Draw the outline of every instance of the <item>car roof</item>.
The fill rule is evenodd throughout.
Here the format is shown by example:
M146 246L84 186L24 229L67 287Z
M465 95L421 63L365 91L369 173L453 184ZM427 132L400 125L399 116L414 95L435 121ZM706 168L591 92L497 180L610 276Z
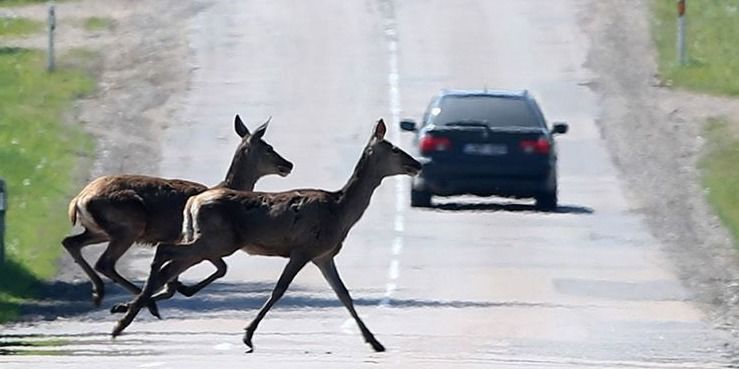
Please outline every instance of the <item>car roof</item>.
M460 89L442 89L438 97L453 96L458 96L462 97L467 96L487 96L492 97L515 98L526 98L530 96L527 90L514 90L492 89L470 89L466 90Z

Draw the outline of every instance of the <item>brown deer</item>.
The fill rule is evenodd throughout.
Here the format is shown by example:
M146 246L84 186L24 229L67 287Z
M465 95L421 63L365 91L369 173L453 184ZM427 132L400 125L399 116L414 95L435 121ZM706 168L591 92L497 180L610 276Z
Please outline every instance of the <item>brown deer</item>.
M260 322L273 305L280 299L297 273L310 261L316 265L358 325L365 340L376 352L385 350L358 316L348 291L340 278L334 262L350 229L361 217L368 206L373 193L385 177L401 174L416 175L422 166L409 155L384 139L386 128L383 121L379 119L349 182L340 190L333 192L314 189L294 190L280 193L242 192L225 189L209 190L192 198L187 210L192 216L194 240L183 244L160 244L152 264L151 272L142 292L129 304L127 313L117 324L112 333L114 337L120 334L133 320L140 309L152 299L152 294L190 267L204 260L218 260L240 249L256 255L285 257L289 259L270 297L247 328L242 341L252 350L252 337Z
M82 233L66 237L62 244L91 280L93 303L98 307L104 296L104 284L96 271L106 276L134 294L140 293L141 289L120 275L115 268L116 263L134 242L152 245L159 242L176 242L182 233L183 212L187 199L208 189L205 185L183 180L131 175L115 175L97 178L91 182L70 202L68 214L73 225L78 222L85 228ZM251 134L237 114L234 123L236 133L242 138L232 160L224 181L213 188L231 188L241 190L252 190L257 180L263 176L274 174L285 176L291 172L293 164L282 157L262 138L268 126L269 120ZM109 240L107 247L97 261L94 270L82 256L81 249L88 245ZM148 306L152 314L159 317L156 305L152 303ZM179 285L180 289L187 290L186 286Z

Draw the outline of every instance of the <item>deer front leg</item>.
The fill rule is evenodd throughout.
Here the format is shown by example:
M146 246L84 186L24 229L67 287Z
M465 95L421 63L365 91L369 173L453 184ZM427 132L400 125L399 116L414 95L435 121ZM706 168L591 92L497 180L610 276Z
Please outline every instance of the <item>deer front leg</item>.
M193 264L185 260L174 260L158 270L153 267L149 277L141 293L132 301L128 305L128 309L125 315L117 323L112 333L113 338L120 335L125 328L130 325L135 318L142 307L150 303L152 294L162 288L167 282L183 272Z
M92 301L95 306L100 306L104 294L104 285L101 278L84 258L81 253L81 249L86 246L108 240L107 236L103 234L90 232L87 228L83 233L72 236L68 236L63 239L62 243L64 247L77 264L81 267L92 283Z
M269 298L260 310L256 316L245 329L245 334L242 341L249 347L248 353L253 352L252 338L254 333L260 322L273 305L282 297L292 281L299 271L307 264L308 260L302 256L294 255L290 257L290 258Z
M152 271L160 269L162 265L163 265L177 255L181 254L184 249L179 246L171 244L159 244L156 249L155 255L153 259L151 269ZM171 297L174 293L175 287L179 282L175 281L171 283L167 283L165 290L155 295L159 298L152 298L148 306L149 311L158 318L161 319L155 301ZM125 313L129 310L130 303L120 303L112 306L110 310L110 314ZM131 291L136 295L139 295L142 290L134 285L135 291ZM149 277L152 278L151 271ZM159 295L165 296L167 297L159 297Z
M218 269L205 279L195 285L189 286L183 284L176 278L165 285L164 289L151 296L151 300L156 301L165 300L173 297L176 292L178 292L187 297L191 297L205 287L217 279L222 278L227 273L227 265L223 259L218 259L214 260L208 260ZM129 304L124 303L115 305L111 310L111 313L123 313L127 312Z
M223 259L219 258L214 260L209 260L216 268L217 270L205 279L195 285L191 286L184 285L178 282L177 291L187 297L191 297L199 291L217 279L221 278L226 275L227 269L227 265Z
M363 336L366 342L370 344L375 351L380 352L385 351L384 346L379 342L365 325L358 315L353 305L352 299L347 289L341 279L339 275L332 256L321 259L313 260L314 264L318 267L342 303L348 310L358 325Z
M155 301L169 299L177 292L177 288L182 285L177 279L165 284L165 288L150 297L150 302L147 308L151 309L151 305L152 306L156 307ZM129 308L130 303L120 303L115 305L110 309L111 314L122 313L126 313ZM159 316L155 315L156 316L161 319Z
M152 294L160 289L167 283L175 278L191 266L197 263L183 255L173 256L169 253L175 245L160 245L152 263L150 273L142 291L138 294L134 300L129 303L124 305L127 310L126 315L118 321L112 333L113 338L117 336L131 323L142 307L146 304L150 303Z
M131 293L136 295L142 292L140 288L119 274L116 268L117 262L122 256L131 246L136 239L132 236L126 237L113 237L108 246L95 264L95 269L102 274L106 276ZM161 319L157 305L152 301L148 306L149 312L154 316ZM111 313L119 311L119 305L114 305L111 309Z

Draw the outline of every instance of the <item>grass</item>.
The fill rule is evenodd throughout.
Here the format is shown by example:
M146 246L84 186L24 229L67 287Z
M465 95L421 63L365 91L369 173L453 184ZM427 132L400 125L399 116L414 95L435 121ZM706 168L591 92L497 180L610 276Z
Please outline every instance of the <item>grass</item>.
M89 17L84 20L83 24L84 28L88 31L100 31L110 29L113 25L113 21L111 18L99 17Z
M70 341L56 338L40 340L30 337L23 337L10 340L4 340L0 341L0 356L18 355L19 356L47 356L68 355L72 353L68 350L62 350L61 348L71 344Z
M676 29L677 25L676 2L669 0L652 0L652 22L653 32L658 51L660 73L663 79L672 81L672 85L709 93L739 96L739 14L739 0L693 0L687 1L686 21L687 25L686 40L689 63L685 66L678 66L676 54Z
M10 18L4 17L0 17L0 36L21 36L36 33L42 31L44 27L44 23L24 18L14 17Z
M705 134L707 141L707 150L701 164L703 181L708 190L708 199L717 211L719 216L732 234L735 240L739 240L739 172L737 164L739 160L739 139L730 130L728 121L722 119L712 119L707 126Z
M61 251L60 240L70 227L66 214L66 202L73 187L73 174L79 154L92 151L92 139L78 127L63 123L63 116L75 99L91 92L94 88L94 80L84 72L69 68L61 68L50 74L44 70L44 53L15 48L0 48L0 177L4 177L8 192L8 200L6 218L7 230L5 238L7 262L0 269L0 322L16 317L18 306L23 300L34 296L35 287L43 280L52 277L56 272L56 261Z
M691 0L687 2L686 20L687 26L686 41L689 63L684 66L677 65L676 48L676 1L652 0L652 29L658 53L659 70L663 79L670 80L673 85L701 92L724 95L739 96L739 46L739 4L739 0ZM708 190L706 196L722 220L734 237L735 245L739 246L739 169L739 137L727 119L709 119L706 125L707 148L700 164L703 183Z
M49 1L45 0L0 0L0 7L5 6L15 6L30 5L35 4L46 3Z

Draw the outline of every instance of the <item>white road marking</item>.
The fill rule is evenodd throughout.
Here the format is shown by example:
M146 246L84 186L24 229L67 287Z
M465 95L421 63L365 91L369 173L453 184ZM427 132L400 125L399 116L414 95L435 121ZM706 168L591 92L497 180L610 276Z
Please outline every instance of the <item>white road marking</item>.
M388 276L390 280L395 280L399 277L399 273L400 265L399 261L396 257L391 260L390 266L388 272Z
M385 15L385 33L388 51L388 84L389 102L391 115L390 124L391 139L396 146L400 141L400 132L398 127L401 111L398 59L398 41L393 9L391 7ZM407 185L405 176L395 176L395 194L394 235L391 250L392 256L388 270L388 280L384 297L379 303L379 307L389 306L391 298L397 287L396 282L400 275L400 258L403 248L403 233L405 229L405 219L403 214L406 204L406 193ZM393 7L388 2L386 6Z
M226 351L231 350L234 346L233 344L229 343L222 343L215 345L212 347L216 350L222 351Z
M392 255L397 256L402 252L403 245L402 238L398 237L393 238Z
M147 363L139 365L139 368L148 368L159 367L167 364L165 363L167 362L149 362L151 363Z

